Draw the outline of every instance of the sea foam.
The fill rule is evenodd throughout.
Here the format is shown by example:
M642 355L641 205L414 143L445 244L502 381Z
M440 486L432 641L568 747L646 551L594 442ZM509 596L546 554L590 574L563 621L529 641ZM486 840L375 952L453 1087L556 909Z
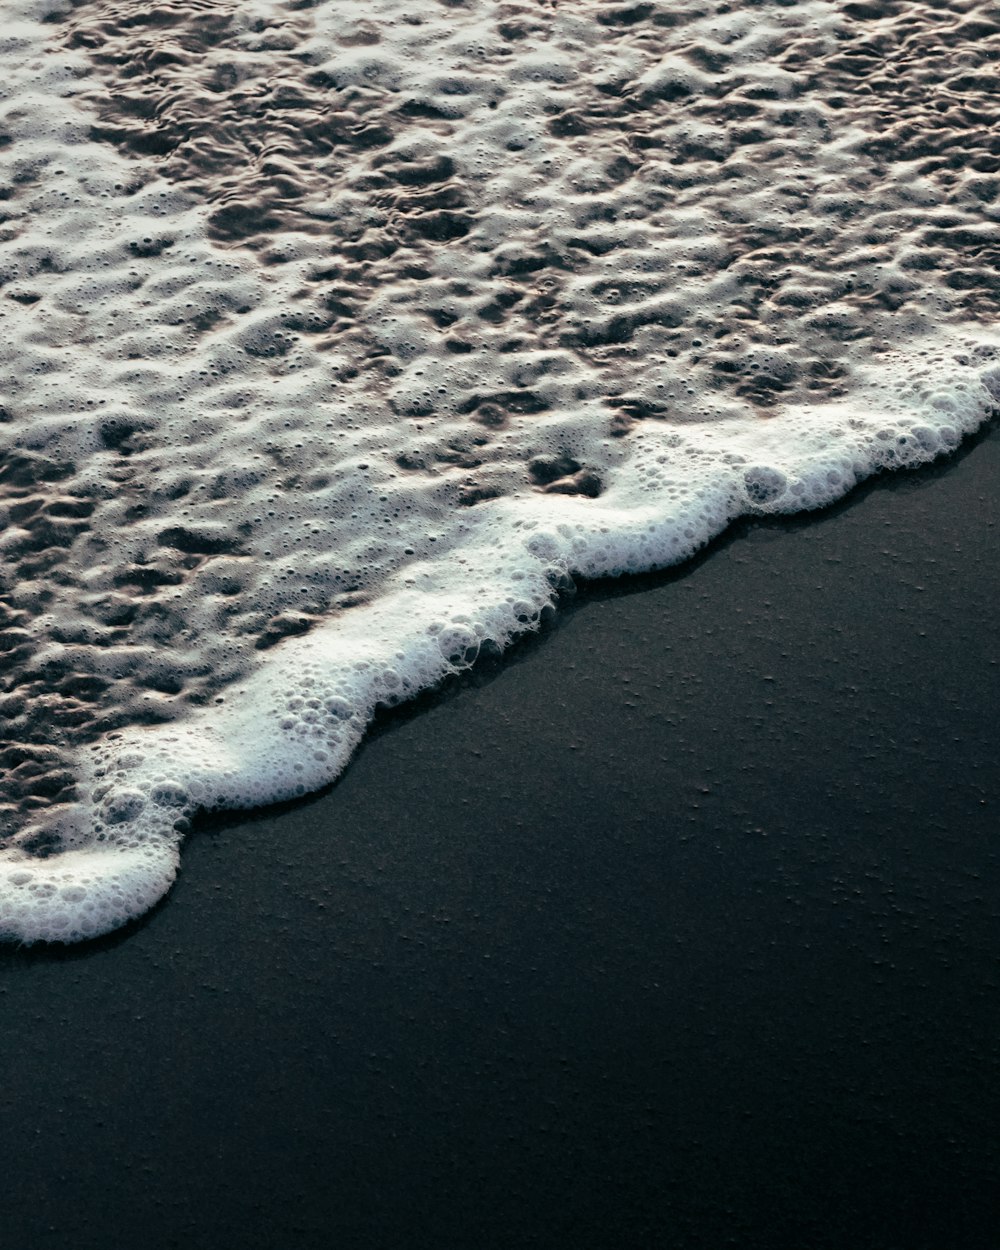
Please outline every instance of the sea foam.
M306 793L331 781L345 765L377 707L399 703L535 626L572 578L620 575L682 562L738 516L824 507L875 471L920 464L952 449L995 411L1000 394L1000 339L995 330L999 169L991 75L1000 29L996 3L707 2L412 3L48 3L14 0L0 36L0 336L3 342L0 485L6 842L0 848L0 934L16 940L82 940L142 915L172 884L189 819L200 809L253 806Z

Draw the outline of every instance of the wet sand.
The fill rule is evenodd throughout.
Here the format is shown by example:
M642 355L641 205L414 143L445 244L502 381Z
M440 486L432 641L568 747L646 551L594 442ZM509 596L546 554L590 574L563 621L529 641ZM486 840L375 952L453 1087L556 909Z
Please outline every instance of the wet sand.
M1000 434L995 429L947 465L871 484L823 516L742 524L698 562L674 574L587 589L544 637L521 646L504 664L383 723L332 791L290 808L209 824L188 840L178 887L146 921L113 938L75 949L4 951L0 958L5 1074L0 1090L4 1247L286 1247L716 1247L993 1250L1000 1241L997 989L998 898L995 712L1000 703L995 617Z

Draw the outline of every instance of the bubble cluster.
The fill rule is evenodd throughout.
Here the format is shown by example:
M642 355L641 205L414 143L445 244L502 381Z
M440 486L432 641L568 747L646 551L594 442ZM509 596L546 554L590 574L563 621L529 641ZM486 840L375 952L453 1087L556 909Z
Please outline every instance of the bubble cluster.
M21 940L74 940L107 931L148 909L174 880L179 842L198 809L255 805L315 790L341 771L377 707L401 702L537 624L570 579L634 572L683 561L738 515L820 508L874 472L922 463L948 451L995 410L1000 392L996 231L1000 174L991 70L1000 42L996 5L692 0L528 2L210 3L199 0L13 0L0 39L0 534L1 760L0 933Z

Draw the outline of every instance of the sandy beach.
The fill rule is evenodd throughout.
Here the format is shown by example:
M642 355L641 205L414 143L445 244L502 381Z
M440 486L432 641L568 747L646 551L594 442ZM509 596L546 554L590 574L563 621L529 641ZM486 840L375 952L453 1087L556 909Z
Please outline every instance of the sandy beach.
M832 511L803 519L743 523L693 564L669 574L585 588L549 630L493 668L380 724L337 786L299 805L206 823L188 840L178 886L146 921L90 946L2 952L0 985L7 1059L0 1097L4 1246L280 1247L721 1247L990 1250L998 1244L997 899L995 712L1000 696L994 625L1000 440L994 428L948 463L871 483Z

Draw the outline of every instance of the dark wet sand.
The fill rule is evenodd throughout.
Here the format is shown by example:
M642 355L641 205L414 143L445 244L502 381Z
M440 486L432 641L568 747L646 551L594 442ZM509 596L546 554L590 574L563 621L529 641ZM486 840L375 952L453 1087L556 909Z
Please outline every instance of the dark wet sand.
M996 430L949 465L875 484L838 509L807 521L746 525L681 574L588 590L543 639L523 645L502 668L382 725L332 792L284 811L213 824L188 841L180 884L153 916L121 937L62 954L35 950L0 954L2 1243L6 1250L107 1247L721 1247L994 1250L1000 1243L1000 1034L996 721L1000 684L995 628L1000 435Z

